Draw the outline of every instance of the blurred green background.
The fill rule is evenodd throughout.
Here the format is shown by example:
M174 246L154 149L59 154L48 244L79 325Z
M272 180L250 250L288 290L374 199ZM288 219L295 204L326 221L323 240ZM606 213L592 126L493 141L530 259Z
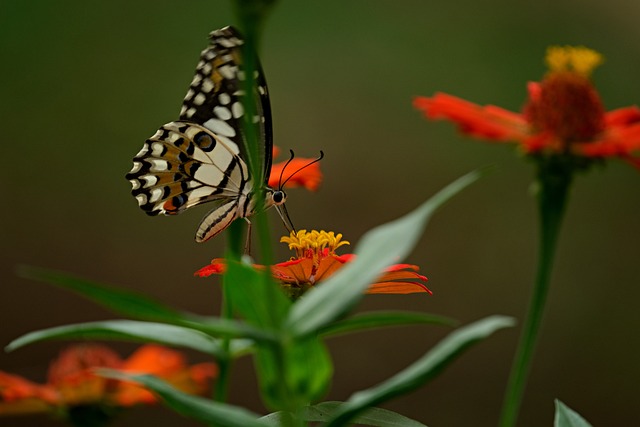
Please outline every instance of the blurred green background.
M368 296L360 309L404 308L452 316L465 323L495 313L523 317L532 281L537 227L534 202L529 192L532 170L512 149L464 139L450 124L425 121L411 106L412 96L444 91L480 103L491 103L518 111L524 102L526 82L544 75L543 52L551 44L580 44L602 52L607 61L593 76L608 110L640 102L640 3L632 0L476 1L439 2L374 0L305 2L289 0L278 3L267 23L260 53L271 91L276 145L310 158L323 149L325 181L318 194L290 190L288 208L298 228L319 228L341 232L354 243L370 228L404 214L456 177L481 165L496 164L499 171L464 192L438 214L408 261L422 266L435 296ZM112 314L76 296L48 286L18 278L13 271L18 264L44 266L143 292L169 304L201 313L217 313L220 295L218 280L196 279L191 273L223 253L224 237L199 246L192 238L205 206L176 217L149 218L139 210L124 176L141 145L161 125L176 118L209 31L234 22L229 1L6 1L0 2L0 110L4 164L0 167L2 242L0 301L0 344L29 331L68 323L114 318ZM639 286L640 174L627 165L615 161L576 180L561 240L549 303L519 426L552 426L553 398L559 398L598 426L640 425L637 407L640 391ZM518 329L500 333L470 351L427 387L384 405L432 426L495 426ZM393 328L330 341L337 376L327 399L344 400L355 390L371 386L415 360L448 332L443 327ZM66 343L41 343L0 357L0 369L43 381L47 364ZM257 395L251 361L247 358L235 365L231 401L264 413ZM159 426L196 425L162 408L142 408L128 412L113 425L124 427L147 423ZM0 425L55 426L46 418L0 418ZM124 356L135 347L131 344L113 344ZM275 235L283 230L273 214ZM191 361L205 360L204 356L190 353Z

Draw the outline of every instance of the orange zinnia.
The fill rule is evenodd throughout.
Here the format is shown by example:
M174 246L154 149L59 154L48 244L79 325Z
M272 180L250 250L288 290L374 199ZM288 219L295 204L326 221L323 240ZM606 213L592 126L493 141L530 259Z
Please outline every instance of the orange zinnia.
M74 408L85 407L93 407L104 414L112 413L108 408L128 407L133 405L155 403L158 399L147 390L137 384L100 377L93 372L97 368L106 368L122 370L131 373L155 375L188 394L202 394L207 391L210 383L217 373L217 367L211 363L205 363L188 366L184 356L180 352L156 345L145 345L136 350L129 358L122 360L119 355L106 346L94 344L73 345L62 352L58 358L51 363L48 374L48 382L42 385L33 383L21 377L0 372L0 415L10 415L47 412L76 417L78 411L74 412Z
M354 259L355 255L351 254L337 255L335 249L350 243L341 239L343 235L332 232L299 230L281 238L281 242L287 243L290 249L296 251L296 256L287 261L273 265L271 269L273 277L277 280L289 295L296 297L300 295L305 291L328 278L341 268L344 264ZM372 294L404 294L424 292L432 293L426 286L427 278L418 273L418 266L409 264L396 264L386 269L376 282L371 285L367 293ZM195 275L204 277L214 274L223 274L226 268L224 259L216 258L208 265L197 271ZM265 266L256 266L263 269Z
M481 106L440 92L431 97L416 97L413 105L431 119L446 119L457 123L463 133L479 138L502 142L516 142L527 154L569 155L576 159L597 160L609 157L618 157L640 168L640 110L636 105L605 112L600 98L589 77L594 68L602 63L602 56L595 51L582 47L550 47L545 60L550 70L541 82L529 82L528 87L529 96L522 113L515 113L493 105Z

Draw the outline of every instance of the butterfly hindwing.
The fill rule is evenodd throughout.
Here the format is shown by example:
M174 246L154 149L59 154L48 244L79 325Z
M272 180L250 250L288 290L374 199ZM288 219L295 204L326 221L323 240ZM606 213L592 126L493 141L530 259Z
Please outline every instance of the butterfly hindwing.
M142 209L150 215L163 214L167 215L176 214L192 206L214 200L237 199L247 184L248 178L248 168L238 155L240 149L232 142L223 140L204 127L196 124L183 122L171 122L161 127L154 135L146 141L141 151L134 158L134 167L127 176L133 187L132 192Z
M210 211L202 220L198 227L195 238L197 242L203 242L213 237L230 225L238 216L238 211L236 201L229 201Z

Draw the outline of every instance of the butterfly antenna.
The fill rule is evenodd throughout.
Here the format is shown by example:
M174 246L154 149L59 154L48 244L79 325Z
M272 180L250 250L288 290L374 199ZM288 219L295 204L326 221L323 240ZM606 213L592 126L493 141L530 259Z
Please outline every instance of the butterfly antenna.
M294 151L290 150L292 155L291 159L286 163L281 173L280 180L281 184L280 182L279 186L281 190L287 182L300 171L318 162L323 159L324 155L323 151L321 149L320 152L320 156L309 163L301 167L293 173L283 182L281 181L284 170L289 163L290 163L293 158L293 152Z
M290 157L288 161L285 164L281 171L279 179L279 190L282 190L284 183L282 183L282 180L284 172L287 167L291 162L294 159L295 155L293 151L293 150L290 149Z

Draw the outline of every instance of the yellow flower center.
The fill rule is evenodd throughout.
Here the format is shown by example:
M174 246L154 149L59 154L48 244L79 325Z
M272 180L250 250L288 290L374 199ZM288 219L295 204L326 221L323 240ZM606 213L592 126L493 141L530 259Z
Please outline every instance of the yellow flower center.
M546 62L551 72L566 71L570 71L589 77L592 71L598 66L602 64L604 60L601 54L591 49L581 46L576 47L570 46L552 46L547 49Z
M335 253L335 250L341 246L350 244L348 241L342 240L343 235L341 233L335 234L332 230L331 232L312 230L308 233L307 230L300 230L296 232L291 232L289 236L285 236L281 237L280 242L288 244L290 250L295 250L300 257L310 250L316 255L320 255L326 251L330 253Z
M604 129L604 110L598 94L588 77L595 67L602 63L603 59L599 53L584 47L548 47L546 61L550 70L542 81L538 84L536 92L530 92L530 99L525 108L524 114L537 132L544 132L554 136L557 140L558 152L570 152L572 144L593 141Z

